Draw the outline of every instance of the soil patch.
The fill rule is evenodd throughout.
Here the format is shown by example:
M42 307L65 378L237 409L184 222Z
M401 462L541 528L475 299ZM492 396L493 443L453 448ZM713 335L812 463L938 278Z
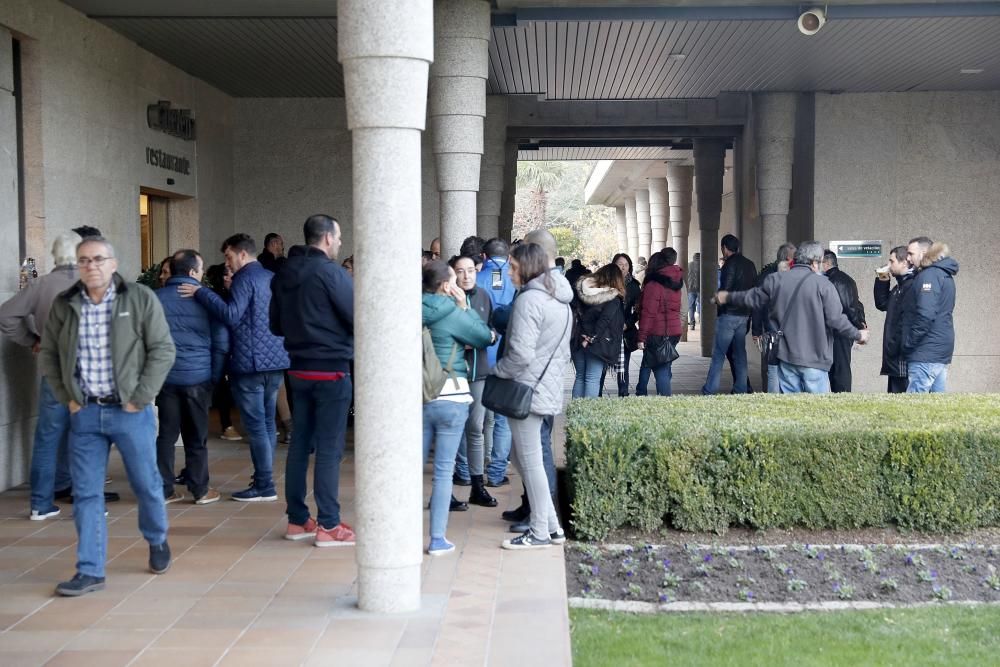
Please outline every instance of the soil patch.
M644 544L604 546L577 543L566 550L568 596L661 603L680 601L703 602L774 602L873 601L898 604L950 600L1000 602L1000 556L996 547L968 543L928 548L885 544L821 547L805 544L794 544L783 547L752 546L704 547L671 544L659 546Z

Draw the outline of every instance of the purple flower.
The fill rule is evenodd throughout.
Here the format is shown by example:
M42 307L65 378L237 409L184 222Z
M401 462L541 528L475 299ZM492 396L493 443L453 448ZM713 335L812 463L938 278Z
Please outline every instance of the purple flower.
M841 587L841 585L839 581L834 583L832 586L832 590L835 592L839 592Z
M634 572L630 570L626 572L626 576L631 578L632 577L634 576Z
M596 564L591 566L591 571L593 576L597 576L599 573L599 568Z
M907 565L913 565L914 563L914 554L912 553L908 553L906 557L905 561Z
M662 562L664 570L670 567L671 563L672 562L668 559L664 559Z
M794 572L793 568L789 567L787 567L784 571L785 576L786 575L790 575L794 574Z
M822 561L825 559L825 553L823 552L819 552L816 556L817 560Z
M735 557L736 553L735 549L732 549L732 548L728 550L728 555L731 557Z
M752 601L754 596L753 592L751 591L747 591L746 594L746 598L748 601Z
M706 554L703 558L704 563L709 563L713 561L713 556L710 554Z
M659 602L664 603L668 602L669 598L666 594L661 593L659 596Z
M936 570L930 570L929 575L932 580L936 580L938 575L937 574Z

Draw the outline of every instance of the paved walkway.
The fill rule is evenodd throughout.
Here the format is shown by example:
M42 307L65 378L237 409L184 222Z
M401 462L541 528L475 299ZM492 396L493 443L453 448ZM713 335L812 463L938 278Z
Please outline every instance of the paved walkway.
M169 506L171 546L176 559L169 573L157 577L146 572L148 548L136 529L136 510L118 455L111 456L112 489L122 493L122 502L110 504L108 590L73 600L53 596L54 584L74 574L75 534L68 504L60 517L43 522L27 521L28 492L25 486L0 494L0 666L54 665L113 667L121 665L239 665L245 667L256 665L570 665L571 659L563 549L508 553L498 547L508 525L499 518L500 510L517 505L522 484L513 473L511 486L497 490L498 509L473 508L450 516L448 536L457 546L456 556L424 560L422 611L411 615L392 617L363 614L355 609L356 571L353 548L317 549L307 543L281 540L285 528L284 503L243 504L226 500L200 508L186 502ZM212 480L224 493L243 488L252 471L246 444L210 441ZM674 392L698 393L709 361L699 357L695 337L681 346L682 357L675 363ZM353 522L354 462L350 452L343 467L341 489L345 522ZM556 461L563 461L563 429L556 426ZM281 447L276 458L276 477L282 479L285 448ZM617 393L613 376L608 377L609 396ZM639 357L633 359L632 384L637 376ZM425 497L430 493L429 471L425 471ZM572 371L566 379L567 393L572 385ZM728 367L722 389L729 390Z

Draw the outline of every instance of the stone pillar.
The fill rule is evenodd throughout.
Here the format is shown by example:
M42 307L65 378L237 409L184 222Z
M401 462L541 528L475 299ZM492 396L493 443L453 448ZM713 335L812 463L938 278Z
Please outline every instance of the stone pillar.
M700 248L702 263L700 296L709 301L717 293L717 259L720 255L719 232L722 203L724 167L726 141L722 139L695 139L694 146L697 203L699 215L699 226L701 234ZM701 346L703 356L711 356L713 345L717 311L715 307L707 302L702 307Z
M628 253L628 239L627 232L626 211L624 206L615 207L616 235L618 252L623 253Z
M648 186L651 228L651 252L656 252L668 246L668 196L667 179L660 177L648 178Z
M626 223L626 228L628 252L635 266L638 262L638 233L636 215L636 201L634 195L627 195L625 199Z
M490 37L490 5L482 0L434 0L434 34L435 58L432 66L428 92L429 118L440 196L442 258L457 254L464 239L477 233L477 197L484 144L484 118L486 114L486 98L485 89L488 70L488 45ZM408 16L402 13L397 20L406 21Z
M756 180L762 229L762 258L773 258L777 248L788 240L788 222L789 204L792 186L797 95L793 93L768 93L753 96L755 145L756 155Z
M500 219L504 189L504 170L506 161L507 103L506 96L492 95L486 97L486 115L484 133L484 150L480 173L479 191L477 201L477 225L478 235L488 240L498 236L500 232Z
M635 191L635 199L638 245L638 256L645 257L647 261L650 257L651 247L651 226L649 200L649 191L645 189L640 189Z
M504 156L503 189L501 199L501 205L499 225L499 237L510 242L512 238L512 234L515 205L517 170L517 160L518 150L515 142L507 142L504 146Z
M422 457L419 446L400 447L398 443L418 443L422 438L420 268L414 249L421 247L421 227L413 218L421 209L421 133L425 123L429 64L433 57L433 6L431 0L338 0L338 57L344 68L347 122L352 134L353 233L356 262L355 309L357 313L355 361L364 372L355 377L355 400L358 417L355 427L355 459L358 602L360 609L377 613L413 612L420 608L422 549ZM402 258L393 271L381 276L379 267L386 256ZM385 308L385 289L395 295L393 308Z
M688 240L690 228L694 166L668 165L667 170L667 183L669 191L669 212L671 245L678 251L679 263L686 273L688 266Z

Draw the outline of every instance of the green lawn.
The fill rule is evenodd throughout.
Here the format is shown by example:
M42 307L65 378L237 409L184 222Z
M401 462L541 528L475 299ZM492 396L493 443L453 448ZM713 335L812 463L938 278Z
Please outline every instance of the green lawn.
M794 614L676 614L642 615L571 609L573 659L575 667L601 666L672 665L692 666L753 665L780 666L961 665L980 666L1000 664L1000 607L945 606L914 609L843 612L817 612Z

